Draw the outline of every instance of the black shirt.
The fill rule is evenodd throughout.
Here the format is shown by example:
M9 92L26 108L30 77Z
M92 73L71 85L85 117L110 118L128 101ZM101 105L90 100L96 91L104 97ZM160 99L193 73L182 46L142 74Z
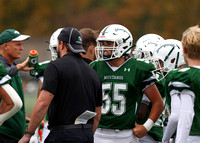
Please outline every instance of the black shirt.
M89 64L93 61L91 60L90 59L86 58L85 58L83 56L83 60L87 63Z
M48 64L45 70L44 75L44 81L42 89L48 91L54 95L54 97L51 103L48 111L49 123L49 128L60 125L74 124L75 119L87 110L95 112L95 107L102 105L102 88L101 81L98 75L82 58L79 54L69 53L58 59ZM89 120L88 123L92 123L92 120Z

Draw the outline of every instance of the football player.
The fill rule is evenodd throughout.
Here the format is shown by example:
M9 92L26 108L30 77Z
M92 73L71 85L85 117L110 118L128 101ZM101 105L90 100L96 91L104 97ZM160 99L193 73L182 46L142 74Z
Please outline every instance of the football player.
M181 42L175 39L165 39L167 40L163 40L158 43L159 46L155 46L153 56L151 56L150 62L151 62L155 65L156 69L157 70L152 71L156 79L157 79L156 84L160 92L163 99L164 104L166 105L165 90L165 78L169 71L179 67L183 64L184 64ZM166 119L168 115L168 106L165 106L165 111L164 109L160 117L155 124L155 125L146 136L140 139L140 143L146 142L153 143L160 142L162 141L163 133L164 122ZM139 113L142 113L142 116L145 112L144 107L148 106L148 110L147 114L151 109L151 104L152 103L148 102L148 97L147 99L145 95L143 97L141 109Z
M98 73L102 81L103 97L102 113L98 128L95 133L94 138L94 143L100 143L104 142L111 143L134 142L138 142L138 137L143 137L152 127L158 118L161 113L163 109L163 104L162 99L158 90L155 84L154 85L155 80L151 72L154 68L153 64L135 59L129 56L133 41L132 35L129 30L125 27L121 25L117 24L112 24L107 26L101 31L99 36L97 39L97 45L96 49L97 61L95 61L90 64L93 69ZM135 124L138 104L140 104L143 93L145 93L152 103L152 110L149 117L146 122L142 125Z
M176 130L176 135L175 142L190 143L199 142L200 138L200 123L199 119L200 111L199 105L200 101L199 99L200 95L200 57L200 26L194 26L189 28L183 33L181 42L183 47L183 52L185 61L188 66L184 68L171 71L167 77L166 82L168 86L167 91L169 100L167 101L171 108L171 113L165 133L164 132L163 142L167 142L172 135Z
M156 49L160 47L164 40L160 35L150 33L152 34L146 34L139 38L136 43L135 51L133 52L133 56L138 59L148 60L151 63L154 58L154 53ZM142 143L147 143L145 142L152 143L162 142L163 130L163 122L164 118L163 111L159 118L155 123L155 124L147 134L143 137L139 139L139 142ZM138 115L138 123L144 123L147 119L151 110L152 105L150 101L145 94L144 94L142 98L140 109ZM155 81L156 85L164 101L164 88L163 81Z

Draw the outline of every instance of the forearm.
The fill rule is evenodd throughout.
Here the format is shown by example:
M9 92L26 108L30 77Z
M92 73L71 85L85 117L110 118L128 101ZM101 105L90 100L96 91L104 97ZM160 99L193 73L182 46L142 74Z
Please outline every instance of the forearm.
M147 132L151 130L150 129L155 125L155 123L159 117L162 112L162 111L164 107L162 109L163 104L162 104L158 102L154 102L154 103L151 110L149 117L145 123L143 125L147 131Z
M48 92L49 91L42 90L40 95L38 99L37 100L32 113L30 122L27 131L26 129L26 134L20 139L19 143L28 143L30 141L31 135L33 135L35 132L36 128L37 128L44 117L54 96L54 95Z
M151 112L150 113L149 118L155 123L164 109L164 106L163 101L159 92L155 84L147 88L144 92L145 94L148 98L152 104Z
M5 106L2 112L4 113L0 115L0 122L3 122L8 119L20 110L23 104L19 96L15 90L8 84L3 85L1 86L3 90L3 92L1 89L1 94L4 96L9 96L12 101L12 103L15 105L12 105L8 103L5 102Z
M167 126L163 135L163 140L162 138L163 142L168 142L175 132L177 128L178 120L177 122L177 117L175 117L172 115L171 115L167 124Z
M16 65L17 70L20 71L29 71L35 68L31 67L29 67L29 57L27 57L27 59L23 62Z
M169 117L169 121L168 121L166 129L163 136L163 142L165 142L169 141L169 140L175 132L176 131L180 114L181 106L181 101L179 97L178 93L171 95L171 115Z
M177 128L176 141L176 142L180 142L182 143L187 142L187 138L188 138L192 123L194 115L194 100L195 96L193 96L189 93L190 94L181 93L181 105L180 116Z
M28 128L28 131L33 132L35 132L36 128L38 127L40 123L43 119L44 118L46 113L48 109L48 106L46 105L42 102L38 102L40 101L36 102L36 103L33 110L30 121Z
M47 111L52 100L54 96L55 95L53 95L47 91L43 90L42 89L41 93L36 102L32 113L30 123L28 127L28 129L30 132L34 132L39 125L40 123L43 119Z
M148 110L148 106L149 107L147 104L141 103L141 104L138 114L138 121L143 121L145 117Z
M157 101L152 104L151 112L150 113L149 118L155 123L159 117L162 112L163 112L164 108L163 101L161 100L162 101Z

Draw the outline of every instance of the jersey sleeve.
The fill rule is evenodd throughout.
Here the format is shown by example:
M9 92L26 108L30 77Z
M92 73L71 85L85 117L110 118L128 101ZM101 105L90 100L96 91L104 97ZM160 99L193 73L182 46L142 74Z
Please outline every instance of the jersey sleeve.
M182 92L184 90L191 90L190 86L191 84L191 79L189 74L187 73L189 72L184 72L189 69L183 69L181 70L176 70L172 72L169 76L171 76L167 79L170 80L168 84L168 90L169 94L172 90L174 90L178 92Z
M89 64L93 69L95 69L96 61L94 61Z
M45 90L53 94L54 96L55 94L55 92L57 88L58 82L58 71L55 65L51 63L49 63L46 68L44 72L44 80L42 90Z
M44 75L44 73L45 69L50 62L51 61L44 61L46 62L42 62L38 64L35 68L37 74L35 76L38 78Z
M155 70L154 65L150 63L148 63L140 66L143 66L141 73L143 74L143 84L142 91L143 91L150 86L154 84L156 80L152 73L153 70Z

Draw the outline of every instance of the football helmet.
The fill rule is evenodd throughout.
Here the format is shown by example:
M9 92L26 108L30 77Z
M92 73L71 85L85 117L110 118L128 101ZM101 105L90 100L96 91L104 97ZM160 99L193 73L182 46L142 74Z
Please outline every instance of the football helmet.
M161 78L156 80L161 80L166 77L166 76L169 72L170 71L177 68L185 63L184 60L183 56L183 52L182 45L180 41L175 39L165 39L160 46L155 49L154 56L152 63L155 65L156 69L157 70L152 71L155 76L156 71L157 73L158 71L161 75ZM157 77L156 75L155 77Z
M159 47L164 40L160 35L154 34L146 34L144 35L137 40L135 49L134 50L132 53L133 57L136 58L149 60L151 61L153 57L154 51L156 47Z
M58 29L51 35L49 45L49 50L51 51L51 55L52 61L56 60L57 58L57 54L56 50L58 43L57 44L58 41L57 40L58 36L63 28L60 28Z
M133 44L133 39L132 35L129 30L125 27L121 25L117 24L113 24L106 26L100 33L98 38L97 39L97 44L96 48L95 53L97 60L103 61L108 60L119 58L125 55L126 54L130 54L131 49ZM101 43L105 42L103 41L114 42L114 45L112 46L105 46ZM108 54L107 50L110 50L111 54Z

